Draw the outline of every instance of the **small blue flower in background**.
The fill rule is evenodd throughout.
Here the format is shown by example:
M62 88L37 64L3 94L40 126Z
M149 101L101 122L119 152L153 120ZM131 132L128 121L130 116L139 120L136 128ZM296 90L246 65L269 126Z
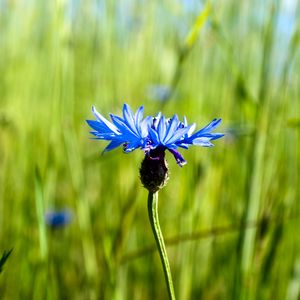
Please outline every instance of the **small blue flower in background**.
M71 212L67 210L62 210L60 211L50 211L46 212L45 217L45 221L47 225L51 228L55 229L57 228L61 228L67 225L71 222L72 216Z
M147 94L151 99L156 100L162 102L168 100L172 92L172 91L170 88L170 87L163 85L149 85L147 89Z
M206 126L194 133L196 126L195 124L188 125L186 118L181 122L176 114L171 118L167 118L160 113L155 117L149 116L143 119L143 106L140 107L134 115L127 103L123 105L123 118L110 114L112 122L106 119L93 108L92 110L97 120L87 120L87 122L92 129L91 133L95 136L95 139L107 140L111 143L106 147L104 151L109 151L123 144L124 152L130 152L139 148L144 150L145 154L154 160L161 157L167 149L174 155L175 159L179 166L183 166L186 162L177 149L179 147L187 149L191 145L196 145L206 147L214 146L210 141L220 138L225 134L217 133L211 133L220 125L221 119L215 119Z

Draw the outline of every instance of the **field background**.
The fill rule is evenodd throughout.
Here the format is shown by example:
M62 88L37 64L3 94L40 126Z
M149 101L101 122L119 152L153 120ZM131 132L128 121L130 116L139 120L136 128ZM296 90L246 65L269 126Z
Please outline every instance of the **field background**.
M140 150L124 155L121 148L101 156L106 143L89 139L89 129L84 120L93 118L90 107L94 105L107 118L109 112L120 114L123 103L127 102L135 110L143 103L146 115L155 115L159 110L169 117L176 113L201 127L217 116L223 120L218 131L227 133L225 137L215 142L215 148L192 147L181 152L189 164L180 169L172 156L168 154L171 176L167 186L160 192L159 213L178 299L300 299L300 150L299 146L300 106L300 1L255 0L251 1L216 0L209 3L189 0L115 1L94 0L18 1L0 0L0 254L14 248L0 275L0 298L4 300L25 299L166 299L167 295L162 270L147 217L147 191L140 185L138 171L144 154ZM65 209L72 213L72 221L62 229L53 230L45 225L46 211Z

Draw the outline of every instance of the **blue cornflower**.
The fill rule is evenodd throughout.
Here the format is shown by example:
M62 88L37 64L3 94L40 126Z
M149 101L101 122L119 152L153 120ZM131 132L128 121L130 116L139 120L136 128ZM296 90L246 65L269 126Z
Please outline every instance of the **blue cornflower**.
M72 218L71 212L67 210L64 210L60 211L48 211L45 215L45 220L47 225L53 229L60 228L70 223L70 222Z
M164 102L169 99L169 98L172 93L172 91L170 87L163 85L149 85L147 89L147 93L150 98L157 101Z
M143 120L143 106L140 107L134 115L129 106L124 103L123 110L123 118L112 114L110 115L112 122L106 119L93 108L93 112L98 120L87 120L87 122L93 129L92 133L96 139L108 140L111 143L106 147L104 151L109 151L123 144L124 152L130 152L140 147L150 159L158 160L164 157L164 152L168 149L174 156L179 166L183 166L186 162L177 149L179 147L187 149L191 145L195 145L207 147L214 146L210 141L220 138L225 134L218 133L210 133L219 126L221 119L215 119L203 128L193 133L196 126L195 124L188 125L186 117L182 123L175 114L170 120L160 113L155 117L148 116Z

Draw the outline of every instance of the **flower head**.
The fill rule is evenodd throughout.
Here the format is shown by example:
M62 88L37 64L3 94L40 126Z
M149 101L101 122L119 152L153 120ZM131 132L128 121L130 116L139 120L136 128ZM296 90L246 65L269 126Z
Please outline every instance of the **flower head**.
M186 162L182 156L177 150L179 147L187 149L191 145L195 145L207 147L214 146L210 141L220 138L225 134L211 132L219 126L221 119L215 119L203 128L195 132L195 124L188 125L186 118L181 122L176 114L171 118L167 118L160 113L155 117L149 116L143 119L143 105L138 109L134 115L127 103L123 105L123 118L110 113L111 122L106 119L93 108L91 108L97 120L87 120L87 122L92 129L91 133L95 136L95 139L107 140L111 141L104 151L109 151L123 144L124 152L130 152L138 148L142 149L149 158L153 160L160 160L164 155L165 150L169 150L174 156L179 166L183 166Z

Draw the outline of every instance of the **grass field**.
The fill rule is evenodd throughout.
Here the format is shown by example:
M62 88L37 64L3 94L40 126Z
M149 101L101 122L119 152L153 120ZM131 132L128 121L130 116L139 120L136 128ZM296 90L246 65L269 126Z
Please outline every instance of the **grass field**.
M92 104L107 118L109 113L120 114L123 103L127 103L135 110L143 103L146 115L155 115L159 110L169 117L176 113L201 127L215 118L222 118L222 124L217 131L226 133L225 137L215 142L215 148L192 147L182 153L189 164L180 169L171 155L167 156L170 167L170 180L159 196L159 213L173 275L175 290L178 299L213 299L244 300L257 299L300 300L300 294L300 132L300 2L296 0L236 1L215 0L210 3L189 0L115 1L94 0L16 1L0 0L0 255L13 248L0 275L0 300L31 299L108 299L127 300L168 299L163 274L147 215L147 192L139 182L139 167L144 154L140 149L125 155L120 148L100 156L107 143L91 140L85 119L93 119L91 111ZM45 222L45 212L67 210L72 216L71 222L62 228L52 229Z

